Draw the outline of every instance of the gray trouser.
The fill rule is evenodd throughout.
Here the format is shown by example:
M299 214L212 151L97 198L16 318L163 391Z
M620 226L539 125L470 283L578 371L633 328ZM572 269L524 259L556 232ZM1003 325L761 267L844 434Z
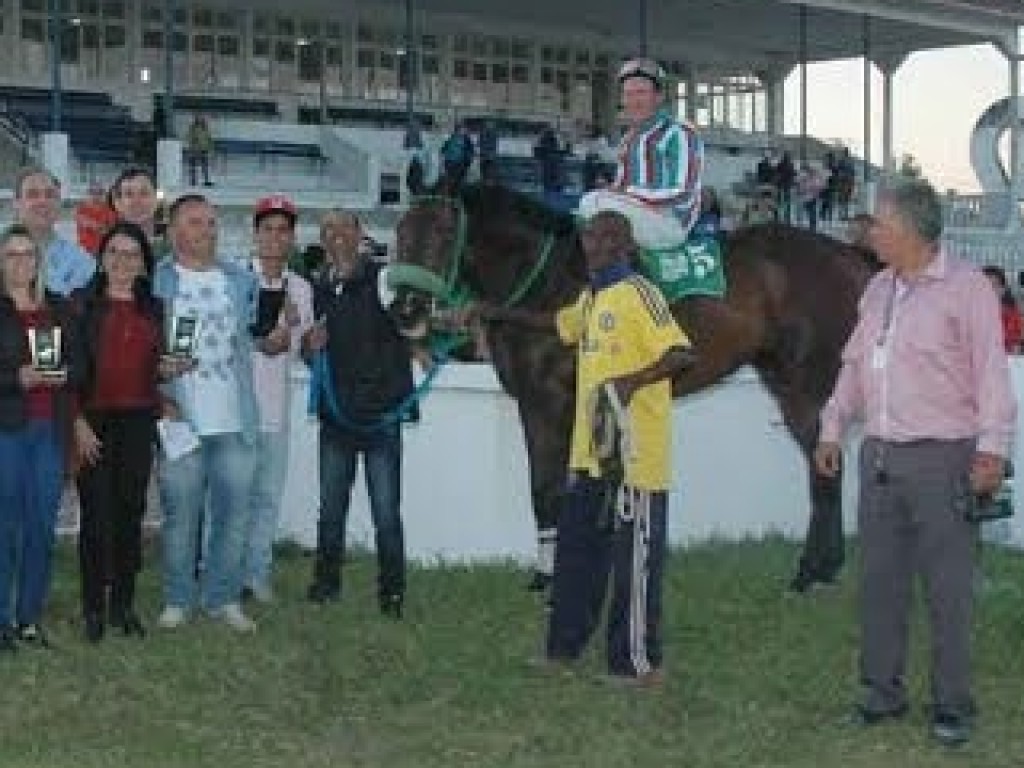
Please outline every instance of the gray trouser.
M861 676L867 690L864 705L873 709L890 710L906 705L905 674L913 575L921 573L931 633L931 681L933 714L970 715L974 707L971 693L970 652L972 604L973 530L964 517L969 492L968 473L974 450L974 440L927 440L908 443L887 443L868 437L861 446L859 520L862 565L861 614L862 645Z

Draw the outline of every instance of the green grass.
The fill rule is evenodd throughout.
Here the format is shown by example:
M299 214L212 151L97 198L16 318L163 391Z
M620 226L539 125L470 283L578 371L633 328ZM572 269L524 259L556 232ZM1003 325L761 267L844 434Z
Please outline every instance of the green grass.
M111 635L97 648L80 640L74 559L70 547L62 547L48 622L57 650L0 657L0 765L31 768L109 766L384 766L391 768L442 766L606 766L618 768L693 766L986 766L1024 766L1024 673L1022 601L1024 562L1013 553L986 553L987 587L979 603L975 670L982 715L973 743L951 754L932 744L927 733L927 635L917 610L912 657L913 711L905 722L861 732L842 722L856 696L856 629L852 571L840 589L803 598L788 597L782 589L797 554L791 542L716 544L672 556L667 582L666 650L668 681L661 691L622 690L602 684L602 640L575 671L553 674L532 669L526 661L538 651L545 617L538 599L523 589L527 574L513 567L441 568L411 572L406 619L400 624L380 617L374 604L374 561L360 556L346 570L346 596L333 607L310 606L300 601L311 563L293 551L279 559L278 605L255 612L260 626L255 636L240 637L204 620L172 633L152 630L144 641ZM150 625L159 607L158 575L152 567L145 575L141 608Z

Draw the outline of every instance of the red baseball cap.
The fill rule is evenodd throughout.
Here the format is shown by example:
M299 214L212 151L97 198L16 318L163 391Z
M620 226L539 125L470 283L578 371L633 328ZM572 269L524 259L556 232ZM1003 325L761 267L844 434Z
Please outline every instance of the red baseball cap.
M269 215L276 214L282 215L288 218L293 226L297 219L298 213L293 201L282 195L271 195L258 200L255 207L253 217L253 224L257 226L263 218Z

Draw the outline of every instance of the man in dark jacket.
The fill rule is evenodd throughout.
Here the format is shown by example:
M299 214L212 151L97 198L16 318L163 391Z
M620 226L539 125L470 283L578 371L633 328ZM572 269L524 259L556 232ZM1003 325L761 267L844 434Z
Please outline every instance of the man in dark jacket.
M344 550L345 528L358 457L362 456L375 531L380 608L383 614L400 618L405 587L405 547L400 509L402 405L413 391L410 349L381 303L378 290L380 266L371 262L362 246L363 234L359 220L349 212L333 212L323 218L320 237L329 262L322 278L313 284L313 310L318 323L303 336L302 355L313 368L313 397L321 424L319 439L320 507L316 564L308 599L321 603L337 599L341 592L340 566Z

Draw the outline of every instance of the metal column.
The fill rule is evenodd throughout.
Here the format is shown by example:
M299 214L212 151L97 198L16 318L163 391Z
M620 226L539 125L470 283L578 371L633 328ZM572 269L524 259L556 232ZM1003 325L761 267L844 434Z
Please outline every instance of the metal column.
M800 5L799 10L799 55L800 77L800 148L799 152L801 165L808 161L808 125L807 121L808 101L808 10L806 5ZM774 127L777 132L784 133L784 125Z
M863 70L864 88L863 103L864 115L863 138L863 179L866 193L866 185L871 180L872 110L872 82L873 64L871 60L871 19L866 14L863 18Z
M1013 52L1008 54L1010 91L1009 96L1009 201L1006 225L1008 229L1015 230L1021 228L1021 220L1019 205L1022 195L1022 170L1021 166L1022 154L1020 143L1022 139L1021 120L1022 101L1020 91L1020 68L1022 60L1018 43Z
M63 21L64 16L60 8L59 0L49 0L50 32L51 88L50 131L58 134L61 130L62 94L61 68Z
M406 125L411 129L415 121L414 114L414 94L418 81L418 64L416 52L417 48L414 44L414 27L413 0L405 0L405 15L404 54L406 97Z
M174 135L174 45L175 27L174 16L176 9L176 0L164 0L164 34L165 68L164 78L165 84L165 90L163 107L164 117L163 136L171 139Z

